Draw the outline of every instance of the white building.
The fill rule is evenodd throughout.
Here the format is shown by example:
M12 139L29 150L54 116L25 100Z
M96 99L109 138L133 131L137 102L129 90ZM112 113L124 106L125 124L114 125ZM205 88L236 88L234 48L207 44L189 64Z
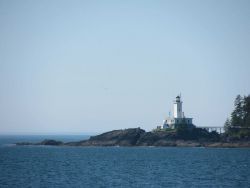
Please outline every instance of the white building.
M166 129L164 128L170 128L174 129L175 128L179 125L184 124L188 126L192 126L192 118L187 118L184 116L184 112L182 110L182 104L181 97L179 96L177 96L176 99L173 104L173 117L170 117L170 116L163 121L163 125L160 128Z

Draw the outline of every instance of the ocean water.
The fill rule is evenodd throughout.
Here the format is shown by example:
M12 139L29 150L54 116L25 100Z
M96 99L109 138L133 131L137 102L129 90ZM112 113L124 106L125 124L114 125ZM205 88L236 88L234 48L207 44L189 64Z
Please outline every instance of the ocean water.
M122 187L126 188L141 187L150 187L154 188L161 187L238 187L250 187L250 149L236 149L192 148L177 148L171 147L167 148L161 147L74 147L40 146L19 146L7 145L12 142L10 137L7 142L0 139L0 143L5 143L0 146L0 187L16 187L20 188L25 187L42 187L46 188L55 187L89 187L93 188L98 187ZM65 137L64 140L70 140L70 137ZM42 139L38 137L36 140Z

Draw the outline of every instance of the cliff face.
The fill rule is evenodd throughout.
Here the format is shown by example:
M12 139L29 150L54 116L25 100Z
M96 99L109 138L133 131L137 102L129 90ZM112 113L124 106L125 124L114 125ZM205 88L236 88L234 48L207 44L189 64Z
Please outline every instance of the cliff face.
M147 132L140 137L137 141L136 145L139 146L175 146L175 142L174 141L176 140L176 136L174 132L167 132L161 131L159 132Z
M88 146L135 146L139 138L144 134L145 134L145 130L138 128L130 128L132 129L116 130L108 132L95 136L90 137L90 139L88 140L77 142L66 143L66 145Z
M201 142L199 137L196 136L195 132L189 132L192 130L185 130L187 135L183 136L183 131L175 131L177 130L169 131L146 132L145 130L138 128L133 128L129 129L121 130L116 130L105 133L95 136L89 138L91 139L78 142L65 143L65 145L72 146L202 146L204 143L204 141ZM205 140L207 143L212 141L207 138ZM204 137L203 133L201 137ZM190 137L191 134L194 137Z
M145 130L138 128L133 128L129 129L121 130L116 130L108 132L95 136L90 137L90 139L77 142L64 143L66 144L64 145L73 146L178 146L179 144L183 144L184 141L178 140L178 138L176 134L176 132L167 132L163 131L155 132L146 132ZM187 142L185 141L185 143L189 143Z

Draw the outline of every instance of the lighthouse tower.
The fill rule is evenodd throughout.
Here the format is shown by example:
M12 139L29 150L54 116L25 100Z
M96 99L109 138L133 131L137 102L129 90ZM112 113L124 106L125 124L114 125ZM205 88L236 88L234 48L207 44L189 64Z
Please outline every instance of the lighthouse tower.
M174 102L174 118L183 118L182 115L183 117L182 108L182 104L181 97L179 96L177 96L175 101Z
M181 95L177 96L173 103L174 113L173 112L173 117L170 117L170 115L164 120L162 126L158 126L162 129L170 128L174 129L178 127L180 125L185 125L189 127L194 127L193 123L192 122L192 118L188 118L184 116L184 112L182 110L182 101L180 96Z

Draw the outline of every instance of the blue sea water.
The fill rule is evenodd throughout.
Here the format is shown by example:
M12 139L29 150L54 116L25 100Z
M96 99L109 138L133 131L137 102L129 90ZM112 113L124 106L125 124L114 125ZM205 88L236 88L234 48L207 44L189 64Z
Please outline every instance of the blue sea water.
M6 137L4 142L0 136L0 143L5 143L0 146L0 187L42 187L46 188L55 187L89 187L93 188L98 187L123 187L127 188L140 187L151 187L153 188L162 187L250 187L250 149L230 149L198 148L132 147L76 147L30 146L14 146L6 144ZM64 140L70 140L70 137L65 137ZM7 140L11 143L11 137ZM33 139L38 140L42 138ZM17 138L12 141L18 140Z

